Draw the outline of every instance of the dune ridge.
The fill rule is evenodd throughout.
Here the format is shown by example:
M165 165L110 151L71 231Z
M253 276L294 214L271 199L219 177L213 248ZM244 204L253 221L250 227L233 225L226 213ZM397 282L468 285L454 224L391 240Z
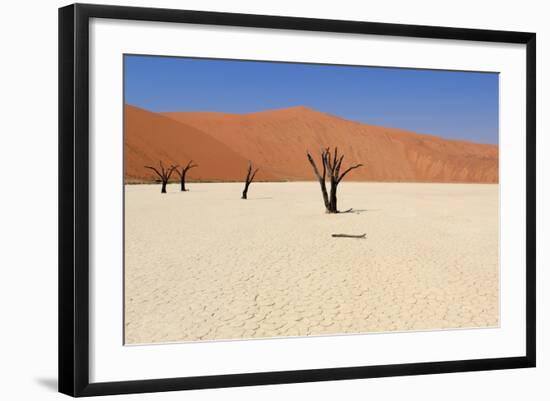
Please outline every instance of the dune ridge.
M302 106L244 114L233 114L213 112L177 112L155 113L127 105L125 109L125 177L127 182L143 180L147 181L153 178L142 166L162 159L167 163L181 164L186 159L193 158L201 166L190 173L190 180L218 181L239 181L243 179L248 161L252 160L260 169L258 181L310 181L316 178L306 158L306 150L317 154L322 147L338 147L345 156L345 165L363 163L365 167L353 171L345 179L352 181L400 182L498 183L498 146L444 139L439 137L350 121Z

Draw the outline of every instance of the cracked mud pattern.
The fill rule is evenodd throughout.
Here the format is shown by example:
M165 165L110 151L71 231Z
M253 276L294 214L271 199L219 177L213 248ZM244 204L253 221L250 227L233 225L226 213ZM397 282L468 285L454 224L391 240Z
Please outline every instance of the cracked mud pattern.
M158 185L126 185L125 228L125 339L127 344L343 334L369 332L491 327L499 325L498 210L498 185L460 184L394 184L344 182L339 188L339 209L355 208L353 214L325 215L318 183L252 183L248 200L240 200L241 183L189 184L190 192L180 193L177 185L169 185L168 194L161 195ZM332 238L333 233L366 234L366 239Z

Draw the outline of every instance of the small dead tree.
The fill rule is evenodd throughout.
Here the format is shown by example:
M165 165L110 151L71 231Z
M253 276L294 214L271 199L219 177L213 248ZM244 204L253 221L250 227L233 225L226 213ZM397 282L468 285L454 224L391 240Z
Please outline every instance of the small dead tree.
M336 146L333 157L329 147L321 151L322 167L322 174L320 173L314 160L308 151L307 153L307 157L313 168L314 172L318 179L320 184L324 202L327 213L339 213L337 206L337 187L344 177L351 171L362 166L362 164L358 164L350 167L340 174L340 172L344 155L338 157L338 148ZM327 190L326 184L327 172L330 183L330 194Z
M159 161L160 169L150 166L144 166L145 168L153 170L158 176L159 177L162 184L161 191L161 193L166 193L166 186L173 172L177 167L176 166L172 166L169 168L165 168L162 162L163 161Z
M250 161L249 164L246 178L245 179L245 185L244 190L243 190L241 199L247 199L247 195L248 189L254 178L259 169L257 168L253 171L252 163Z
M180 177L181 191L187 191L187 190L185 186L186 182L186 175L188 171L189 170L198 166L197 164L193 164L193 160L190 160L186 166L181 168L181 172L176 166L175 170L176 172L179 176Z

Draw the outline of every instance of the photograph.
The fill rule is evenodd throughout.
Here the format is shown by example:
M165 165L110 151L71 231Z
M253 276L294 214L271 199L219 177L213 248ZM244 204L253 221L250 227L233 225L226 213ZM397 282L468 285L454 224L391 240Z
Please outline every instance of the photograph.
M124 222L124 264L123 269L124 345L284 338L491 328L500 327L499 249L500 229L499 154L499 73L273 61L201 58L138 54L123 54Z

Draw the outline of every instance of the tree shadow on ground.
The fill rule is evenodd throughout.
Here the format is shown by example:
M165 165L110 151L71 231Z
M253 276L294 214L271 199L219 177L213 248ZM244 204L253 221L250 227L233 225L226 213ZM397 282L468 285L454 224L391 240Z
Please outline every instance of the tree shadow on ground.
M361 214L367 212L381 211L383 209L358 209L352 208L347 210L339 212L339 214Z

